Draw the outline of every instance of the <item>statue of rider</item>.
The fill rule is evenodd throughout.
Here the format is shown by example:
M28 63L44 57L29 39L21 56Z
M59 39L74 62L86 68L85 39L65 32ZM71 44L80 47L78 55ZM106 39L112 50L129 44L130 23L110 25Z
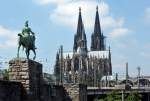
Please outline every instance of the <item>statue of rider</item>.
M25 22L25 27L22 29L22 34L24 37L25 35L29 35L31 40L30 41L33 41L31 43L33 43L33 47L36 49L36 47L35 47L35 39L37 39L35 38L35 33L33 32L32 31L31 28L29 27L29 25L28 25L28 21ZM28 41L29 41L29 40Z

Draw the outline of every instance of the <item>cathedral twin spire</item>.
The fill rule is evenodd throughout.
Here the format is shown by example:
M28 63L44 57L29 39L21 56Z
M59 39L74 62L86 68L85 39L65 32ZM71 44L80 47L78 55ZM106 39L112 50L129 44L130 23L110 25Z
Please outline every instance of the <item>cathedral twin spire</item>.
M101 29L99 17L98 6L97 7L95 20L94 31L91 37L91 51L100 51L105 50L105 46L104 39L105 39L102 32L101 33ZM81 8L79 8L79 15L78 19L77 32L74 37L74 45L73 49L75 53L76 51L77 53L78 47L83 48L86 52L87 50L87 43L85 31L84 26L82 21Z
M84 32L85 34L84 30L84 26L82 21L81 8L79 8L79 15L78 19L77 32L78 36L80 34L81 36Z
M97 5L96 12L95 23L94 28L94 32L97 36L98 35L100 34L101 36L101 29L99 17L98 7Z
M105 37L104 37L102 32L101 29L99 17L98 6L97 7L95 20L94 31L91 37L91 51L104 51L105 49L105 45L104 40L105 42Z
M77 31L74 37L74 45L73 49L76 53L78 49L79 48L83 48L81 49L85 52L87 52L87 43L85 31L84 26L82 21L81 8L79 8L79 15L78 20Z

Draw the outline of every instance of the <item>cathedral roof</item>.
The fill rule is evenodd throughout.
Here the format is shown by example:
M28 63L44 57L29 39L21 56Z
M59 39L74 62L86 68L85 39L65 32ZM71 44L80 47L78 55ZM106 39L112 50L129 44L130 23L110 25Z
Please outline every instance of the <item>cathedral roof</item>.
M73 52L64 52L63 55L64 59L69 58L67 57L72 58L73 54Z
M88 53L88 57L89 56L100 58L109 58L109 51L89 51Z
M111 81L115 80L115 77L111 75L109 76L103 76L101 80L104 81L106 80L107 77L107 80Z
M91 57L104 58L109 58L109 51L89 51L88 54L89 58L91 55ZM64 59L68 58L66 57L72 58L73 56L73 52L64 52L63 55Z

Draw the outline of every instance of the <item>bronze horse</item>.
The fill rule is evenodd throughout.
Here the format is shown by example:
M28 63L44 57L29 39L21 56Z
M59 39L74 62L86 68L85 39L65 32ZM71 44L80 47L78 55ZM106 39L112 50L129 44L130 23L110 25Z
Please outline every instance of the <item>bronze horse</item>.
M30 51L31 49L33 51L34 55L33 60L35 60L36 56L35 48L36 50L33 40L34 36L33 35L29 35L29 34L24 35L21 33L19 33L18 36L19 36L18 45L18 50L17 57L19 57L19 51L21 46L23 46L23 50L25 47L25 51L27 58L28 59L29 59Z

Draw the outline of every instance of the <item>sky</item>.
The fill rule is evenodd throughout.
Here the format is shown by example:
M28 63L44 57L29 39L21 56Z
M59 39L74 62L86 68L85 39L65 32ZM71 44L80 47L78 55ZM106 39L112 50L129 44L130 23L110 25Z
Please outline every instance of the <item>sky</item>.
M112 65L113 73L119 73L119 75L125 74L125 63L128 62L129 66L129 74L136 76L137 74L137 67L140 66L142 75L149 75L150 73L150 19L150 0L1 0L0 3L0 63L0 67L6 67L5 64L10 60L16 57L17 53L17 42L18 38L17 34L21 31L24 26L25 21L28 20L31 28L34 33L35 31L36 37L37 57L36 61L42 62L44 71L52 74L55 62L56 54L60 46L63 45L64 51L72 51L73 47L74 34L76 33L78 14L79 7L81 7L82 16L88 43L88 49L90 49L91 38L94 28L94 24L96 9L97 4L99 8L100 19L102 30L106 37L107 47L111 46L112 58ZM25 57L25 53L21 49L20 53L22 57Z

